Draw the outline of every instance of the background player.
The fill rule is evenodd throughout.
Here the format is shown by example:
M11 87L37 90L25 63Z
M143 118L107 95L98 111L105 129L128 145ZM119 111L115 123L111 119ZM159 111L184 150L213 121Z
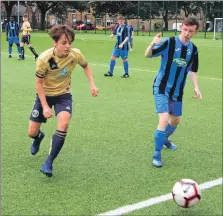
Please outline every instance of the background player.
M130 20L128 20L128 24L127 27L130 33L129 32L130 36L129 41L130 47L130 51L134 50L133 49L133 42L134 30Z
M182 24L181 35L165 39L161 42L161 33L158 33L154 38L152 42L145 51L145 57L153 57L162 56L161 66L154 81L153 88L154 97L156 106L156 110L159 115L159 123L155 133L155 151L153 157L152 164L157 167L162 167L161 153L164 143L169 148L174 149L178 148L167 139L176 129L182 114L182 108L183 90L185 86L186 78L189 71L191 72L191 78L196 97L202 99L202 96L199 90L197 78L198 64L198 52L197 47L189 40L198 32L199 24L195 17L187 17Z
M6 25L6 41L8 41L8 45L9 45L8 49L9 57L10 59L12 56L12 49L13 43L15 43L17 47L17 52L18 50L19 58L18 57L19 61L21 58L21 52L19 40L19 29L20 31L18 23L15 21L13 15L12 17L11 15L10 20Z
M25 59L25 55L24 44L26 43L28 47L31 51L35 57L35 61L38 57L38 55L35 50L31 45L31 40L30 42L31 37L30 33L32 30L29 22L28 21L28 15L26 14L23 15L22 33L22 37L20 45L21 49L21 55L22 53L21 59L23 60Z
M36 87L37 91L35 103L30 116L28 131L29 136L34 139L31 148L31 154L34 155L39 151L40 144L44 137L44 133L40 129L41 123L46 122L47 118L51 118L53 115L51 109L53 105L57 119L57 129L52 137L51 149L48 157L40 171L50 177L53 175L53 162L62 148L67 134L68 127L72 112L72 96L70 90L71 75L77 64L79 64L83 69L90 83L90 89L94 97L98 95L98 90L95 85L91 69L89 65L82 54L79 49L71 48L75 37L73 29L66 25L55 25L50 31L49 33L54 42L54 47L43 52L36 61Z
M105 74L103 75L106 77L112 77L113 75L114 69L116 62L116 58L119 58L120 55L123 61L124 69L124 71L125 71L123 76L120 77L124 78L128 78L129 77L129 73L128 68L129 70L128 63L128 49L129 51L128 41L130 37L129 32L127 26L123 23L125 22L124 17L120 16L118 19L118 24L113 32L114 33L109 36L112 38L116 35L117 35L115 47L112 52L111 60L110 63L110 67L109 71Z

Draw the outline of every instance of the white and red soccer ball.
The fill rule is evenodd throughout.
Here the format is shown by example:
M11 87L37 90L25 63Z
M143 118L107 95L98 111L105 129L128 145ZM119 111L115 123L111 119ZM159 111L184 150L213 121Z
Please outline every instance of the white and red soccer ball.
M174 186L172 192L173 199L176 203L178 205L184 208L190 208L190 207L195 205L200 201L201 197L201 192L199 186L194 180L188 179L182 179L178 181L177 181Z

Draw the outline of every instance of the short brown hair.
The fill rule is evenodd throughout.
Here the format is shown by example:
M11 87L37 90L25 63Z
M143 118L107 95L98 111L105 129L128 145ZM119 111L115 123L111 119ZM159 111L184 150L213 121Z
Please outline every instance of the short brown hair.
M196 27L197 31L199 27L199 23L195 17L186 17L183 22L183 24L187 26L191 26L196 25Z
M125 17L124 16L120 16L119 15L118 20L125 20Z
M26 14L23 15L24 18L28 18L28 15Z
M49 34L54 41L58 42L58 41L63 34L65 34L66 38L72 42L73 42L75 38L75 34L73 30L70 26L66 25L55 25L50 29Z

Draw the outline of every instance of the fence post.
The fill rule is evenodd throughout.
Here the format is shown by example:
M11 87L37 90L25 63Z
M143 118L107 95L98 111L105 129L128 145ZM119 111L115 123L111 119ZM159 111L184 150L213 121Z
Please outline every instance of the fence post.
M139 6L140 2L138 0L138 4L137 17L138 20L137 25L137 37L139 33L139 27L140 29L139 24Z

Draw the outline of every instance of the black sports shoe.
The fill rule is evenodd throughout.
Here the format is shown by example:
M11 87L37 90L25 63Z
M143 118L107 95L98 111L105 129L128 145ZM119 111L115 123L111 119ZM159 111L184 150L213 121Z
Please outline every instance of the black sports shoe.
M120 77L122 78L129 78L129 74L127 73L125 73L125 74Z
M11 58L12 58L12 55L10 53L8 57Z
M106 77L110 77L108 76L112 77L114 75L112 73L108 71L106 74L103 75Z

